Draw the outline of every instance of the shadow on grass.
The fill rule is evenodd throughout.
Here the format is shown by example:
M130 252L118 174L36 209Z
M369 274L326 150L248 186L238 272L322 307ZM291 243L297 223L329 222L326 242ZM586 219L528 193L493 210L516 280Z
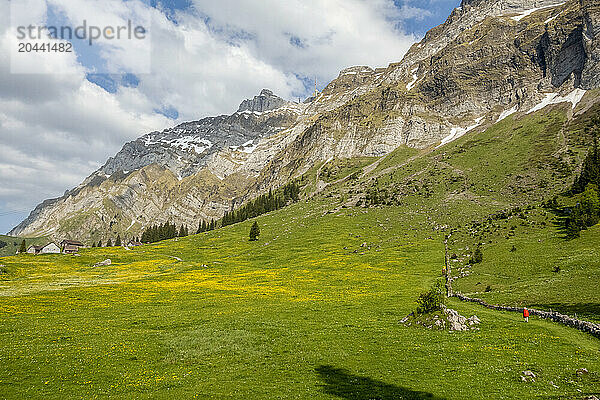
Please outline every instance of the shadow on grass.
M354 375L345 370L326 365L315 369L324 383L322 385L322 391L327 394L333 395L343 399L360 400L364 400L375 399L380 400L403 399L427 399L440 400L444 399L427 392L415 391L402 387L371 379L371 378Z

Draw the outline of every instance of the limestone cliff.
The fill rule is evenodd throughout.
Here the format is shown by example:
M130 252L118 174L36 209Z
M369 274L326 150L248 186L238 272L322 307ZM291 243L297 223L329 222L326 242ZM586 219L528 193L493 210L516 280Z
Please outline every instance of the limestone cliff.
M168 220L194 228L201 219L218 218L245 199L303 174L316 164L330 159L363 156L383 156L401 145L424 148L445 144L470 131L488 127L511 114L538 111L550 104L569 102L576 105L588 90L600 87L600 5L594 0L463 0L461 7L454 10L445 23L427 33L423 40L413 46L400 62L378 69L362 66L345 68L316 98L301 104L285 101L266 89L253 98L243 101L235 114L186 123L162 132L153 132L125 145L119 153L77 187L60 198L41 203L27 219L12 231L12 235L35 235L70 236L94 240L119 233L123 236L136 235L147 225Z

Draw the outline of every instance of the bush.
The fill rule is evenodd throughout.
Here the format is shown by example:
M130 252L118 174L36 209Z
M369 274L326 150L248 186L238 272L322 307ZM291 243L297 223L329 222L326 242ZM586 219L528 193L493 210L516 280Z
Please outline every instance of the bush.
M421 293L417 301L418 305L416 311L419 314L423 314L428 313L439 310L444 303L445 298L444 289L444 285L442 280L437 280L432 286L428 292Z
M474 264L481 263L483 260L483 254L480 245L478 245L470 261L470 264Z

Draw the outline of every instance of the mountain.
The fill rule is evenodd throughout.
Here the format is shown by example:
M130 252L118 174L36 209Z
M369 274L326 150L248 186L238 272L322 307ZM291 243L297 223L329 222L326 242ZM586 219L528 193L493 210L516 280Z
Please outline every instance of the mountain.
M453 141L469 132L483 131L511 115L525 115L535 113L552 104L571 103L571 111L584 99L596 98L600 80L600 6L594 0L463 0L461 6L454 10L445 23L433 29L398 62L383 68L360 66L344 69L317 97L300 104L285 101L266 89L252 99L244 100L234 114L185 123L162 132L153 132L125 145L119 153L77 187L60 198L46 201L38 206L28 218L11 231L10 235L30 235L69 236L90 240L114 236L137 236L145 226L170 220L193 228L202 220L218 218L247 199L302 175L330 160L385 156L401 146L419 149L430 149Z

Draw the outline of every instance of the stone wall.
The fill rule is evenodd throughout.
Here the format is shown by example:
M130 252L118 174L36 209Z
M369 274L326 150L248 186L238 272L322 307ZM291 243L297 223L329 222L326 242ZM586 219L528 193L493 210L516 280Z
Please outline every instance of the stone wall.
M600 324L595 324L590 322L577 319L557 312L545 311L533 309L528 309L531 316L535 316L546 319L589 333L595 337L600 339ZM480 299L468 297L458 292L454 292L452 288L452 282L447 242L449 237L445 241L445 254L447 270L446 273L446 283L447 297L454 297L464 301L477 303L489 309L523 313L524 307L512 307L508 306L492 305Z

